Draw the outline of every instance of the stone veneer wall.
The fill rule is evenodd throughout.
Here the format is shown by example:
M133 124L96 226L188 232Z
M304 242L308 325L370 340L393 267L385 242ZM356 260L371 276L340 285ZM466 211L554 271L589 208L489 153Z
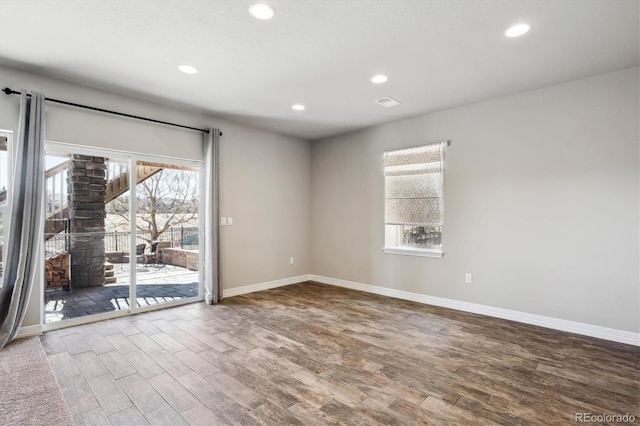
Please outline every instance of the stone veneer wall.
M72 235L70 252L71 258L71 287L80 287L105 285L104 266L106 260L104 238L105 224L106 169L105 158L74 154L69 168L68 189L70 229ZM75 235L78 233L89 233L92 235Z
M196 250L185 250L177 248L164 248L162 251L162 263L172 265L178 266L192 270L198 270L199 264L199 252Z

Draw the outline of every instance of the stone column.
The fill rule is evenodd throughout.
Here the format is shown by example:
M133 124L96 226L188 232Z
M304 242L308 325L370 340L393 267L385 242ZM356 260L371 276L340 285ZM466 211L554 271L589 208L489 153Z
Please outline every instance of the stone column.
M68 180L69 217L70 221L71 243L70 253L71 261L71 287L80 287L99 286L105 284L104 264L106 260L104 238L105 224L106 169L105 158L73 154Z

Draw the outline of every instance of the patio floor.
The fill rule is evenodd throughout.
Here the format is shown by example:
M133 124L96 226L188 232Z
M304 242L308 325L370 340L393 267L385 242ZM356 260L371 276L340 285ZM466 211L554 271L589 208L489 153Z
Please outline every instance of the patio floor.
M114 269L117 283L102 286L83 288L71 288L70 291L58 290L45 292L45 318L46 324L52 322L123 309L128 309L130 305L129 285L130 279L129 264L115 264ZM199 283L199 272L172 265L140 265L137 269L136 301L138 308L198 296Z

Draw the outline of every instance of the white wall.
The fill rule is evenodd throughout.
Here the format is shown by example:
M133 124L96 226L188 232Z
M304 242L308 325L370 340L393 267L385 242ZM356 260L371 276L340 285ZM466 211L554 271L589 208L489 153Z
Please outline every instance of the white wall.
M100 90L92 89L47 77L0 66L0 81L4 87L40 91L49 97L201 128L218 127L223 131L220 148L221 216L233 216L234 226L221 227L222 286L226 289L307 274L310 269L309 247L310 187L310 146L309 142L261 130L200 113L157 102L149 102ZM198 133L106 115L48 103L46 109L45 135L47 140L189 159L202 159L202 136ZM13 130L17 136L19 105L19 97L0 94L0 129ZM23 327L38 324L42 303L42 288L34 292ZM295 265L289 265L289 256L295 257Z
M638 68L634 68L370 128L361 131L312 143L312 274L547 316L633 332L640 332L639 233L639 90ZM381 253L384 241L382 153L386 150L418 145L451 138L453 144L446 150L444 254L442 260ZM465 272L473 273L473 284L464 284Z

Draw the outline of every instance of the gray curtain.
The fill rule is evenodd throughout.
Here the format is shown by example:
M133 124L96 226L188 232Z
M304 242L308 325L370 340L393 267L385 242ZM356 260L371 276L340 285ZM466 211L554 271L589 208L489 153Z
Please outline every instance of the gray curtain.
M12 191L9 201L9 217L5 219L5 226L9 225L9 234L6 244L7 256L0 292L0 350L14 338L24 318L30 296L37 274L36 265L40 242L42 238L42 208L44 169L44 95L33 92L31 99L23 89L21 93L21 103L18 136L14 143L14 153Z
M204 149L206 174L205 179L205 194L204 229L205 233L204 244L204 264L205 303L210 304L215 304L222 301L222 287L220 281L219 223L219 184L218 180L219 162L219 139L220 131L217 129L209 129L209 133L204 135Z

